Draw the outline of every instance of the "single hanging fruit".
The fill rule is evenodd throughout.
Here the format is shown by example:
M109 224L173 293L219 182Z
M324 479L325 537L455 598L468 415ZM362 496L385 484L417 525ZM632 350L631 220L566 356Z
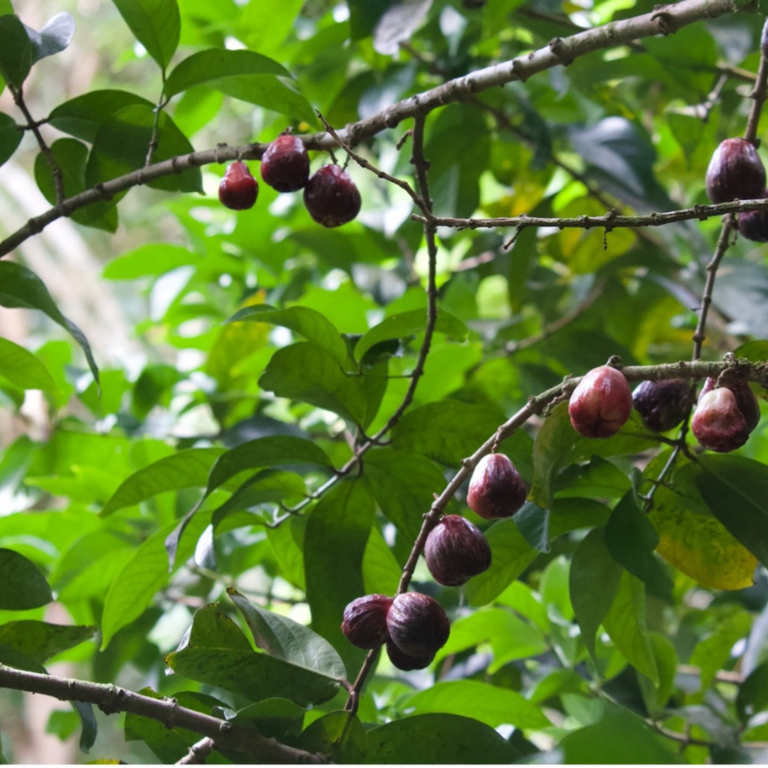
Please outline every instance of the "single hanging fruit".
M591 438L609 438L618 432L630 416L633 404L632 397L627 380L621 372L609 366L601 366L588 372L574 390L569 401L569 416L574 429L582 435Z
M407 655L419 659L426 659L433 656L447 641L450 631L450 624L444 610L436 600L422 593L408 592L395 597L387 615L387 629L391 640L398 649Z
M753 431L760 421L760 408L756 397L747 382L743 379L724 375L720 380L720 386L729 389L734 395L738 409L744 417L749 432ZM707 378L701 392L700 397L717 388L717 381L712 378Z
M304 188L304 203L311 217L318 223L329 228L337 227L353 220L359 212L361 207L361 197L359 191L349 175L339 165L324 165L309 180Z
M515 514L525 503L527 493L524 480L510 459L505 454L495 453L484 456L477 465L470 480L467 496L467 504L477 514L485 519L509 517Z
M249 170L245 163L238 161L228 167L220 184L218 194L220 202L226 207L235 210L242 210L251 208L255 204L258 193L258 183Z
M447 515L442 518L429 534L425 542L424 553L426 563L430 572L437 582L446 586L459 586L467 582L470 578L483 572L490 567L492 555L490 545L481 531L469 521L459 515Z
M679 425L688 413L693 400L690 384L683 379L669 379L657 381L645 381L635 388L632 396L634 407L641 415L646 426L651 430L657 432L665 432Z
M303 188L309 179L310 159L304 144L299 138L289 134L282 134L269 144L262 157L261 164L261 175L264 182L280 192L292 192Z
M698 442L704 447L717 452L730 452L744 445L748 439L749 431L745 418L738 408L734 394L725 386L701 394L691 424L691 429Z
M706 175L706 190L711 201L716 204L739 199L743 200L763 197L766 184L766 172L762 162L753 144L742 138L731 138L723 141L715 151L709 164Z
M366 649L377 648L387 640L387 615L392 603L392 598L379 594L371 594L356 599L347 605L344 611L341 629L349 641L355 646Z

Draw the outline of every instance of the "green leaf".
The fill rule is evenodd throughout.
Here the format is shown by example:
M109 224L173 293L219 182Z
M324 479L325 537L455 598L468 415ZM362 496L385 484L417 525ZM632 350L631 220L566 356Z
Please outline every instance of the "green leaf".
M479 606L487 604L504 591L512 581L518 578L539 553L530 545L523 536L514 520L510 518L497 521L486 530L485 534L492 551L492 563L489 569L470 580L464 590L471 605Z
M474 719L450 714L423 714L396 720L368 731L368 752L367 763L396 764L497 764L514 762L522 755L514 745L502 737L491 727Z
M0 625L0 645L16 649L37 662L42 664L52 657L62 652L93 638L96 633L96 627L86 626L67 626L53 624L32 620L10 622Z
M269 57L247 50L229 50L221 48L204 50L191 55L177 65L167 78L164 92L167 98L193 87L204 83L234 98L262 106L270 110L315 124L316 118L310 104L291 84L292 76L284 67Z
M683 762L674 752L667 748L669 742L654 734L650 727L638 716L610 702L603 701L604 714L598 722L566 735L560 743L567 764L675 764Z
M348 603L364 594L362 571L363 557L374 518L375 506L368 483L364 477L340 482L319 501L309 516L304 539L304 556L307 599L312 613L312 628L330 641L341 654L350 675L361 662L364 653L351 645L341 631L340 624L344 609Z
M729 612L719 615L713 633L698 642L690 657L690 664L700 667L700 689L702 693L707 692L712 683L718 670L722 669L729 659L735 643L748 635L752 624L752 616L741 608L732 609Z
M291 31L305 0L284 0L278 4L249 4L243 8L240 17L238 38L244 41L248 49L265 53L278 52L282 44Z
M85 176L88 154L88 148L82 143L74 139L65 138L58 140L51 145L50 149L63 177L63 186L65 199L74 196L86 190ZM105 200L95 202L72 213L71 218L78 223L114 233L118 225L118 212L114 202ZM34 171L37 184L46 199L54 206L57 202L55 184L51 168L46 157L40 152L35 159Z
M149 162L156 163L193 152L194 148L168 115L164 111L157 115L152 107L140 103L122 108L101 125L95 137L85 170L86 185L91 187L145 167L150 142L154 136L156 140ZM181 173L159 178L147 183L149 187L167 191L190 192L203 192L200 168L189 168ZM120 199L125 193L116 194L114 200Z
M139 618L150 603L157 592L167 584L169 577L169 561L165 546L165 539L176 527L176 522L157 531L144 541L122 568L113 581L104 601L104 608L101 619L102 650L106 648L116 633ZM191 554L200 536L210 521L210 515L200 514L189 525L182 540L181 555L176 562L184 562Z
M94 377L98 382L98 370L88 342L81 330L73 323L62 315L44 284L36 274L19 264L3 259L0 263L0 305L12 308L38 309L44 312L48 317L68 331L82 348Z
M113 0L120 14L137 39L160 66L165 71L179 43L181 26L179 10L176 0Z
M0 39L3 43L0 47L0 74L5 81L16 89L20 89L29 72L35 58L35 49L27 33L26 28L17 16L11 14L0 16Z
M367 426L368 403L362 380L357 376L348 375L333 355L311 342L298 342L277 350L259 380L259 387L273 392L278 396L305 402L336 413L348 421Z
M297 748L316 754L320 753L329 756L331 762L342 764L362 764L365 758L367 737L365 729L358 718L345 711L335 711L322 716L310 724L297 741Z
M343 368L349 364L349 356L346 345L336 327L322 314L316 310L300 306L296 306L283 309L276 309L267 305L258 305L244 308L228 319L228 323L247 321L271 324L287 328L320 347L334 357L338 364Z
M671 595L674 584L653 554L659 542L658 534L649 519L638 506L633 492L629 491L616 506L605 529L605 543L613 559L635 576L645 582L646 586L656 595L671 600Z
M263 609L251 603L233 588L229 588L227 592L243 616L251 631L257 646L271 655L300 667L314 671L336 679L344 679L346 672L342 661L338 654L328 642L314 631L290 619Z
M363 359L367 351L380 342L415 335L425 330L426 322L426 310L414 310L389 316L378 325L368 331L357 343L354 350L355 357L359 362ZM467 328L463 322L446 311L441 309L438 314L435 330L444 334L457 341L464 341L467 335Z
M69 100L57 106L51 111L48 122L54 127L61 131L91 143L95 140L100 127L123 108L134 105L142 105L151 109L155 106L149 101L131 92L114 89L95 90Z
M109 499L100 512L100 517L105 517L122 508L138 504L164 492L193 487L201 487L205 485L212 468L225 451L219 448L192 448L180 451L157 461L137 471L123 482Z
M649 636L660 679L659 687L655 687L651 681L644 675L638 675L638 681L647 710L653 716L661 716L668 702L675 690L675 679L677 674L678 658L672 640L657 632L651 632Z
M605 530L602 526L592 530L579 545L574 553L569 575L569 592L576 619L580 627L582 639L594 660L596 658L595 645L596 632L608 613L617 593L622 576L622 567L611 557L604 538Z
M27 33L34 48L34 61L59 53L68 47L75 33L75 21L69 13L60 12L50 19L39 32L27 27Z
M768 660L756 667L739 686L736 702L736 707L739 718L742 722L746 722L752 716L768 708Z
M628 571L623 571L617 592L612 605L602 622L605 629L617 648L632 666L647 677L658 687L660 682L658 670L650 639L645 615L646 611L645 589L642 581L633 576Z
M23 131L18 128L15 121L8 115L4 113L0 113L0 165L4 164L15 152L21 142L23 135Z
M701 455L698 464L691 464L682 471L688 470L692 475L693 482L712 513L738 541L742 544L763 564L768 564L768 497L764 491L768 480L768 467L757 461L739 456L719 456Z
M287 743L301 732L306 711L291 700L281 698L271 698L243 708L239 710L234 717L228 719L232 724L251 728L255 727L268 738L273 738Z
M401 575L401 567L379 530L374 527L371 531L364 554L363 563L363 578L366 594L379 594L392 595L396 593Z
M9 610L22 610L39 607L52 601L53 597L50 588L42 571L33 563L21 554L9 549L0 549L0 609Z
M6 339L0 338L0 374L13 384L23 389L37 389L47 391L57 390L57 386L47 368L36 356L20 346Z
M535 438L533 457L534 466L533 481L529 496L531 501L543 508L549 507L553 496L553 483L559 472L571 463L595 456L605 457L639 452L658 445L658 441L644 426L638 413L634 411L619 433L609 439L593 439L582 437L572 427L568 413L568 404L564 402L557 405L547 417Z
M473 718L494 728L504 724L509 724L521 729L536 729L550 727L551 723L538 706L534 704L518 692L473 680L462 680L453 682L439 682L407 699L403 705L416 714L421 714L438 712L458 715L471 712Z

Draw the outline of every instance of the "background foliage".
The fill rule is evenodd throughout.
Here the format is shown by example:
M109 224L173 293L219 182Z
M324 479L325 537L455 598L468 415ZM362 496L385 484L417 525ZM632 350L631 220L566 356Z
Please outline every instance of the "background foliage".
M439 227L434 258L438 318L412 402L393 425L425 348L430 246L411 196L350 161L364 204L357 221L330 231L311 222L298 194L280 195L262 183L255 208L234 214L215 199L225 165L207 162L92 202L30 237L0 263L0 575L0 667L115 684L231 723L235 727L338 762L763 762L768 744L766 421L735 455L681 455L647 507L643 498L668 461L676 434L651 435L636 414L617 437L595 442L575 435L562 402L500 443L530 485L529 502L516 517L487 524L466 508L464 488L446 506L482 527L493 549L493 566L460 589L439 587L419 561L412 587L438 598L453 620L450 639L428 670L402 674L383 655L361 694L356 716L343 711L365 653L347 643L338 627L345 604L366 592L394 594L426 512L463 463L533 396L619 355L626 366L688 361L707 270L721 228L719 216L642 229L520 228L470 229ZM335 128L376 115L400 100L591 27L652 12L652 2L519 0L390 2L142 0L30 2L0 0L0 162L3 238L59 201L54 159L64 198L193 150L259 150L289 125L301 135L323 130L315 109ZM763 15L753 8L589 55L430 112L423 141L434 215L456 217L573 216L665 211L707 204L703 177L712 152L723 138L743 135L758 66ZM93 704L59 704L44 716L16 691L2 690L2 754L9 763L27 756L24 734L44 727L65 742L61 760L178 761L206 734L145 708L134 711L95 688ZM738 238L718 272L702 358L768 359L768 264L764 246ZM388 175L412 180L411 141L405 123L369 138L355 150ZM218 746L207 761L253 762L258 753ZM312 169L328 161L328 152L316 151ZM355 453L386 426L383 439Z

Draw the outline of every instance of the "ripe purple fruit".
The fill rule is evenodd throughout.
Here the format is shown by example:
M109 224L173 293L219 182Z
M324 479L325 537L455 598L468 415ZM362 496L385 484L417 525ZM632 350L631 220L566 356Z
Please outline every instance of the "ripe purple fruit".
M305 186L309 178L310 163L308 154L304 144L299 138L288 134L282 134L269 144L262 157L261 166L261 175L264 182L280 192L290 192L298 190Z
M688 413L693 400L690 385L683 379L669 379L657 381L644 381L635 389L632 396L634 407L641 415L646 426L651 430L657 432L665 432L679 425Z
M731 377L726 375L720 379L720 385L730 390L734 395L738 409L744 417L749 432L753 431L760 421L760 408L756 397L746 381L739 378ZM701 392L700 398L717 387L717 381L712 378L707 378Z
M484 456L477 465L470 480L467 497L467 504L476 513L485 519L509 517L515 514L525 503L527 491L524 480L510 459L504 454L495 453Z
M395 597L389 610L386 623L390 639L398 649L407 655L422 660L432 656L446 643L450 632L450 624L444 610L436 600L422 593L408 592Z
M348 604L344 611L341 629L349 641L355 646L366 649L377 648L387 640L387 615L393 601L390 597L379 594L371 594L359 598Z
M242 210L251 208L255 204L258 193L258 184L246 165L241 160L233 163L228 167L220 184L218 194L220 202L226 207L235 210Z
M304 202L308 212L315 221L328 228L338 227L354 219L360 211L361 205L361 197L359 191L349 175L340 167L336 165L324 165L309 180L304 188Z
M574 429L582 435L591 438L608 438L617 433L628 419L632 409L633 401L627 380L621 372L609 366L601 366L588 372L574 390L569 400L569 416Z
M714 152L706 173L706 188L709 198L716 204L738 199L762 198L766 184L766 172L762 162L753 144L745 139L732 138L724 140Z
M757 210L755 211L740 212L737 216L737 224L740 234L747 239L758 242L768 242L768 210ZM768 198L768 188L760 196Z
M469 521L459 515L448 515L443 517L427 537L424 550L426 563L432 575L438 583L447 586L459 586L467 582L470 578L483 572L490 567L492 556L490 546L482 532Z
M412 656L399 649L391 640L387 640L386 645L386 651L389 658L393 665L397 668L404 671L408 671L426 668L432 661L435 655L434 653L423 658Z
M704 447L717 452L730 452L742 446L748 440L749 430L745 418L737 406L735 395L725 386L702 393L691 423L691 429L698 442Z

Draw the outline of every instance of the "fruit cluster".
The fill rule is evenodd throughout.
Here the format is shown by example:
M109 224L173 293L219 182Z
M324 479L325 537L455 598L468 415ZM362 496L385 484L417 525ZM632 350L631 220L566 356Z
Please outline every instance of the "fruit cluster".
M633 405L649 429L656 432L665 432L679 425L688 415L693 403L693 391L691 385L683 379L642 382L631 395L628 382L621 372L608 366L601 366L585 375L572 393L569 404L569 413L572 425L581 435L592 438L605 438L616 434L628 419ZM720 385L712 378L707 379L700 395L691 424L691 430L702 447L719 452L730 452L742 446L759 422L760 414L758 402L748 383L736 377L722 377Z
M429 596L412 592L397 595L394 599L380 594L367 595L351 602L345 609L341 628L350 642L360 648L371 649L386 643L387 653L393 665L402 670L422 669L429 665L437 652L447 641L450 630L449 620L439 603ZM445 586L459 586L490 568L492 557L491 548L482 532L473 523L458 515L445 515L429 533L424 544L424 556L428 569L437 582ZM495 453L483 457L476 467L470 480L467 503L477 514L486 519L511 516L521 508L526 498L525 483L515 466L505 455Z
M261 175L264 182L279 192L291 192L303 189L304 204L312 219L328 228L334 228L353 220L361 209L361 197L359 191L347 172L335 164L323 165L310 178L310 161L305 145L299 138L289 134L282 134L269 144L262 157L261 164ZM258 194L258 183L244 162L238 161L228 166L219 188L219 200L226 207L235 210L249 209L255 204Z

